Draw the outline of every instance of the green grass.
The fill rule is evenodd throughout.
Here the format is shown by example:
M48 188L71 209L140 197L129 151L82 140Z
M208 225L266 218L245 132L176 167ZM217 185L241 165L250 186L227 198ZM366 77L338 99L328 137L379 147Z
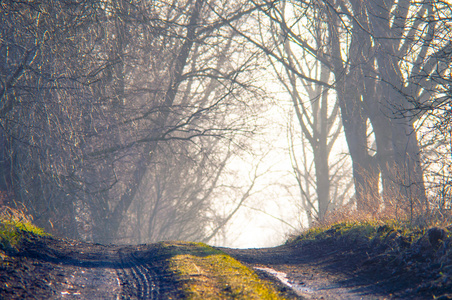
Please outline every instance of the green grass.
M161 243L171 254L169 261L171 271L181 280L183 287L188 299L283 299L274 288L267 283L259 279L256 273L228 255L207 245L200 243L176 242L178 243Z
M44 230L32 224L27 222L23 222L12 220L0 220L0 250L18 250L17 248L20 242L24 237L26 233L30 233L39 236L50 236Z

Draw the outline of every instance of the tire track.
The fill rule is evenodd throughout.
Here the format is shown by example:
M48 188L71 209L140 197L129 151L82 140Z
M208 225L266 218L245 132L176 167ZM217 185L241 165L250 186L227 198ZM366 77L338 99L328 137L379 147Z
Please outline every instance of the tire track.
M180 299L181 293L174 282L174 278L169 278L160 262L153 258L151 252L142 257L138 257L128 249L118 251L119 261L117 269L117 275L122 289L120 297L122 299Z
M23 245L19 256L2 256L4 262L0 269L0 299L104 299L108 300L133 299L186 299L181 279L169 270L168 259L172 255L166 248L159 244L135 245L105 245L69 240L50 238L40 238L31 236Z
M150 299L158 299L160 292L160 288L159 288L162 284L157 273L153 270L151 266L146 263L144 264L137 259L133 254L132 257L136 264L134 267L135 272L140 274L141 278L143 278L143 283L144 293L145 297L150 297Z
M134 264L129 255L125 254L120 250L118 252L120 263L117 273L119 279L122 287L122 299L126 299L132 297L138 299L151 299L147 296L146 289L146 283L142 279L137 273Z

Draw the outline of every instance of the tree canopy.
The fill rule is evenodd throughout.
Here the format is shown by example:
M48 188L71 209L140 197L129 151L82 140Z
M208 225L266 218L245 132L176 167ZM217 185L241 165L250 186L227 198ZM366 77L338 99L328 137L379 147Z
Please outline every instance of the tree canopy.
M292 181L278 180L271 184L289 192L307 216L307 222L322 221L336 210L344 208L374 215L383 214L407 217L411 220L450 213L451 173L451 39L452 5L446 1L336 0L274 1L265 0L245 1L210 0L136 1L10 1L0 3L0 191L6 205L26 208L37 224L58 235L102 242L120 241L137 243L167 239L182 239L207 242L217 237L256 189L261 176L254 165L247 181L237 182L232 166L236 158L253 155L262 163L253 151L253 140L267 130L260 114L284 99L289 101L286 147ZM348 146L345 154L341 142Z

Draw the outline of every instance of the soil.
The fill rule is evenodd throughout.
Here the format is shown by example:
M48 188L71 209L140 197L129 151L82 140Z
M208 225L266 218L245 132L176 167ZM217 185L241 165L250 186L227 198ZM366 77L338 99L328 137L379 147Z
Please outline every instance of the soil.
M384 266L378 266L366 264L369 260L369 249L340 246L330 241L324 241L319 243L308 245L283 246L265 249L220 249L253 268L270 268L278 272L286 274L288 282L302 299L433 299L431 294L417 291L416 288L422 283L422 279L410 274L397 274ZM261 272L259 273L264 276L269 276Z
M0 266L0 299L183 299L183 293L174 274L168 272L165 260L165 253L159 244L127 246L95 244L51 238L38 238L31 235L21 247L21 251L8 257L3 257L3 262Z
M179 279L174 274L169 272L166 263L167 254L159 244L127 246L123 245L105 245L50 238L38 238L30 235L21 246L19 251L3 254L0 263L0 299L185 299ZM314 243L301 243L270 248L256 249L240 249L218 248L250 267L255 269L261 278L271 281L288 298L313 299L432 299L437 296L441 299L451 299L447 292L452 290L450 286L439 289L428 283L438 279L429 273L421 274L415 270L409 270L402 266L397 267L378 258L378 254L372 248L353 245L339 244L331 239ZM284 277L285 283L281 283L278 279Z

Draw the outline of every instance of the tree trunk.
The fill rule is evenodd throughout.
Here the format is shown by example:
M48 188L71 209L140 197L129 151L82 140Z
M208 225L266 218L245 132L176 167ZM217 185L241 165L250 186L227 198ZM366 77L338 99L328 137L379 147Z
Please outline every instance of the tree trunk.
M345 87L338 89L338 95L340 103L342 121L349 150L352 160L352 164L355 189L355 194L358 211L370 212L374 213L378 212L380 199L378 188L379 184L379 172L374 159L368 154L367 137L367 118L356 93L356 86L345 83Z

